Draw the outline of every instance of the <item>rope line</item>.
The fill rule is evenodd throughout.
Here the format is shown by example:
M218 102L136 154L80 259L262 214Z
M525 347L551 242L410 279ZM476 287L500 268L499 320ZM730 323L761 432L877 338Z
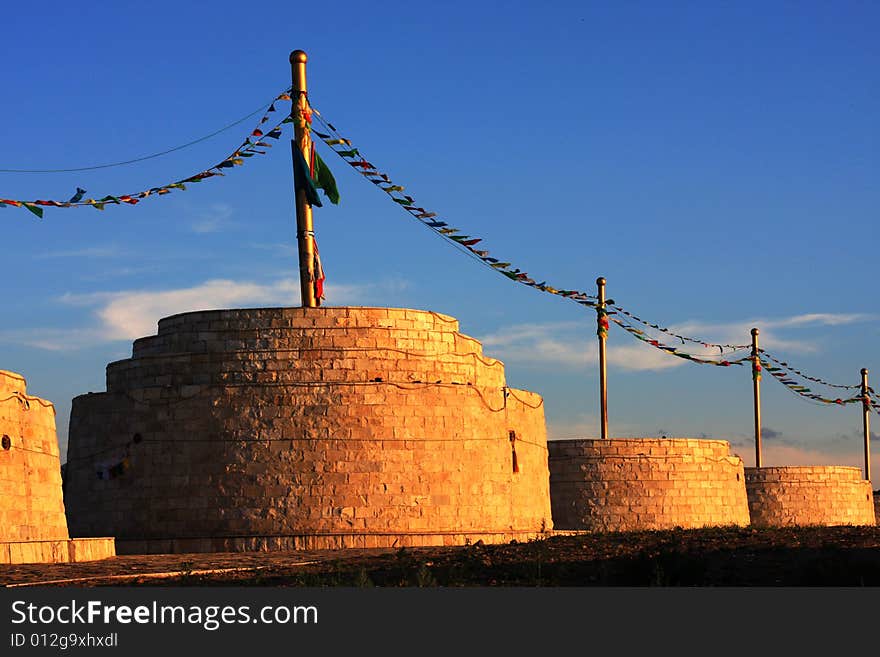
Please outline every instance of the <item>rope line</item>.
M719 356L720 360L712 358L699 356L678 350L679 348L664 344L656 340L651 338L642 330L632 326L615 316L609 316L608 319L632 335L637 339L665 352L670 355L674 356L700 364L705 364L726 367L735 365L739 366L751 360L751 356L749 355L733 359L728 357L744 349L740 348L735 351L725 355L726 357Z
M42 399L38 397L28 395L16 391L4 398L0 399L0 403L1 403L15 399L21 404L29 408L29 401L35 401L41 405L41 406L55 410L55 407L53 403Z
M763 349L758 348L758 352L781 367L807 380L824 385L829 387L841 389L860 389L861 384L849 385L844 385L831 383L820 378L807 375L783 361L775 357Z
M72 168L48 169L8 169L0 168L0 172L5 173L60 173L86 171L122 166L149 160L181 150L205 141L244 122L248 119L269 107L272 103L267 103L241 118L207 135L181 145L156 153L128 160L104 164Z
M779 366L774 366L764 363L763 368L769 372L774 378L785 386L788 390L802 399L815 405L822 404L829 405L833 404L842 406L854 403L867 403L869 408L874 407L875 410L880 411L870 398L862 395L860 384L852 385L834 384L819 378L807 375L785 362L762 349L758 349L759 355ZM847 399L825 397L816 393L810 388L800 384L791 378L791 374L818 384L837 389L858 390L856 394Z
M29 201L0 198L0 207L11 206L25 208L38 217L43 217L43 207L75 207L90 206L102 211L107 204L124 204L135 205L145 198L155 195L164 195L170 193L173 189L186 190L186 184L197 183L216 176L224 176L223 169L244 165L245 158L266 154L271 145L263 138L279 139L282 133L282 125L294 122L290 114L266 131L261 128L269 119L269 114L276 111L274 105L277 101L291 101L292 88L288 88L274 99L269 105L267 110L249 136L227 157L216 165L185 178L157 187L153 187L140 192L117 196L109 195L97 200L90 198L83 200L86 190L78 188L76 194L68 201L46 200L35 200ZM253 136L258 141L250 141Z
M319 352L324 351L343 352L368 352L385 351L398 353L415 358L427 358L447 356L464 357L472 356L487 367L494 367L502 364L500 360L486 357L475 352L447 352L437 353L409 351L401 348L391 347L305 347L299 348L271 349L241 349L225 351L222 354L253 354L276 353ZM162 359L168 354L146 354L137 359ZM476 341L476 339L459 334L463 337Z
M440 381L428 382L430 381L397 382L379 380L375 381L311 381L289 382L260 382L255 385L265 388L313 388L343 386L355 387L366 386L389 386L397 388L405 392L412 392L422 390L428 387L441 387L449 389L467 388L476 391L490 411L499 412L504 408L494 409L488 405L480 390L504 390L502 388L479 386L470 382ZM201 396L215 389L224 389L217 392L223 392L227 389L252 388L255 384L251 382L244 383L223 383L197 384L201 389L193 394L186 397L178 397L172 400L163 400L159 399L150 401L136 398L127 391L105 394L115 394L120 395L141 406L150 407L156 403L168 406L186 402ZM169 386L151 386L142 390L164 390Z
M540 408L544 405L544 401L543 397L540 398L540 402L537 404L531 404L519 397L513 389L509 387L505 388L505 389L508 394L525 406L532 409L536 409Z
M643 325L669 335L680 340L683 343L688 342L700 345L707 348L718 348L722 355L725 349L735 352L750 348L750 345L737 345L713 343L696 338L681 335L669 329L647 321L633 314L611 301L605 304L615 312L621 313Z
M56 456L51 452L47 452L39 450L36 450L20 446L13 445L11 445L11 450L18 451L27 452L47 456Z
M507 436L496 438L469 437L465 438L436 438L430 437L420 438L406 437L402 438L390 437L364 438L336 437L332 436L315 438L317 437L297 437L265 438L224 438L210 439L185 437L169 439L143 439L137 443L131 440L121 446L110 446L86 455L69 458L66 463L76 462L93 459L98 456L115 451L126 451L126 458L131 456L130 451L133 445L140 444L155 444L200 443L210 444L227 443L290 443L310 441L321 442L346 442L361 443L394 442L454 443L471 442L509 442ZM533 441L517 437L516 442L527 444L548 451L546 446ZM17 448L27 451L35 451L22 448ZM45 452L35 452L41 454L49 454Z

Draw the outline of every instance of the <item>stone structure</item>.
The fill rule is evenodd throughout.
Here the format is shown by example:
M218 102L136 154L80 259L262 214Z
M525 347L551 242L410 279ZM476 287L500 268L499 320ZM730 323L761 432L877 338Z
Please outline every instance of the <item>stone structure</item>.
M875 514L871 483L863 479L860 468L841 466L789 466L779 467L745 468L746 487L752 524L756 526L825 525L875 525Z
M551 529L546 439L542 400L537 394L506 387L502 362L483 357L479 342L458 332L457 320L432 312L380 308L328 307L228 310L185 313L160 320L157 335L135 340L132 357L107 366L107 392L78 396L73 402L65 502L71 528L86 535L115 534L119 552L160 552L459 544L480 539L494 542L533 537Z
M740 458L729 453L729 443L721 440L669 439L601 439L555 440L548 443L553 524L558 529L605 531L622 531L749 524L749 513L744 482L743 464Z
M59 451L56 434L54 405L47 401L27 394L25 379L17 374L0 369L0 563L57 562L82 561L102 558L115 555L113 539L70 540L62 497L62 484Z

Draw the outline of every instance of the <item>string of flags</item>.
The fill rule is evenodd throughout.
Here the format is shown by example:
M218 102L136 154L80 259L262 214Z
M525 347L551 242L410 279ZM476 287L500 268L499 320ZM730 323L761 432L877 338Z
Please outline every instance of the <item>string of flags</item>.
M613 308L615 312L623 314L641 324L666 334L673 338L678 339L683 345L686 342L699 345L705 348L715 348L719 349L719 353L723 354L727 350L733 352L742 350L750 347L750 345L742 345L720 344L708 342L679 334L667 328L646 321L609 301L609 307Z
M838 386L804 374L761 350L760 352L777 365L762 363L760 355L751 355L751 344L714 343L688 336L643 319L621 307L612 300L607 300L604 308L600 305L597 296L581 291L554 287L544 282L537 282L527 273L507 262L494 257L481 244L482 238L469 235L440 219L436 213L418 205L413 197L404 193L406 188L395 183L388 174L382 172L364 156L360 148L354 146L353 142L340 134L333 124L323 118L318 110L311 108L326 132L313 131L339 157L386 194L414 218L433 231L467 252L484 264L510 279L538 290L570 299L597 312L597 335L606 338L612 322L639 340L669 354L695 363L725 367L750 364L753 378L759 382L764 368L792 391L816 401L832 404L868 403L880 414L880 403L863 399L861 393L849 399L830 399L817 394L805 386L801 386L785 376L785 368L809 380L841 388L855 388L859 386ZM649 335L647 328L663 333L684 345L688 343L720 351L717 356L698 355L684 351L681 347L667 344ZM749 350L748 354L732 358L736 353ZM638 328L628 321L624 317L644 327Z
M325 119L317 109L311 108L314 114L327 132L312 131L335 153L360 174L386 194L414 218L433 231L467 252L485 265L512 280L540 291L572 300L583 306L597 309L600 335L607 335L610 320L639 339L668 353L698 363L725 366L737 364L741 361L718 360L692 355L648 337L645 333L613 315L620 313L642 324L665 333L681 341L697 344L707 348L718 348L722 354L727 350L736 351L749 346L710 343L696 338L684 336L655 324L645 321L615 304L613 300L606 300L606 306L612 313L600 308L597 296L579 290L558 288L545 282L537 282L527 273L507 262L493 256L481 244L482 238L465 234L459 229L440 219L436 213L418 205L413 197L404 193L405 188L393 181L389 175L381 171L365 157L360 148L354 146L351 140L341 135L334 125Z
M90 206L102 211L108 203L135 205L145 198L186 190L187 185L225 174L224 170L243 165L247 158L266 154L271 142L280 138L285 124L298 121L310 136L313 132L344 161L381 190L415 219L483 264L513 281L541 291L568 299L597 311L597 334L606 338L612 322L639 340L671 355L697 363L726 367L751 363L753 379L759 380L764 369L794 393L818 402L841 405L862 403L880 413L880 396L868 387L869 395L857 394L846 399L825 397L792 379L791 374L812 382L838 389L859 389L860 385L838 385L806 374L761 349L758 356L730 357L751 346L713 343L687 336L640 318L608 299L603 309L595 295L579 290L555 287L544 281L539 282L511 263L495 257L481 245L482 238L468 235L439 218L437 214L417 205L413 197L404 193L405 189L367 160L363 154L313 107L304 96L294 106L294 110L269 128L265 128L278 102L293 100L294 89L290 87L275 97L253 130L233 152L217 164L186 178L131 194L105 196L99 199L85 198L86 190L79 187L68 201L0 199L0 207L21 207L42 219L44 207L75 207ZM307 159L298 147L294 149L295 187L304 190L310 205L322 206L318 188L334 204L339 203L339 193L331 171L315 150L313 143L309 143ZM684 345L689 343L720 351L717 356L696 355L652 337L646 329L660 332ZM97 474L101 478L120 476L128 467L128 456L111 464L102 464ZM322 299L324 277L317 248L315 244L316 298ZM314 115L327 132L320 132L311 126Z
M880 395L869 386L867 388L868 395L864 401L880 415Z
M281 136L284 124L291 123L293 119L288 115L267 130L264 126L269 122L270 115L276 111L275 103L291 100L292 88L289 88L274 98L254 129L232 153L217 164L188 177L135 193L120 195L107 195L99 199L85 198L86 190L79 187L68 201L48 200L20 200L0 198L0 209L8 206L24 208L42 219L44 207L54 207L63 208L89 206L102 211L107 204L122 204L135 205L148 196L160 196L170 193L174 190L186 190L188 184L197 183L216 176L224 176L227 169L243 165L247 158L265 154L272 145L268 139L277 140Z
M860 388L860 384L848 385L835 384L824 380L820 378L807 375L787 363L776 358L763 349L759 349L759 352L772 361L778 366L807 380L827 386L827 387L843 389L856 389Z
M751 355L731 359L728 354L727 358L717 357L700 356L683 351L678 347L665 344L652 337L642 330L629 324L612 313L609 313L609 320L639 340L669 354L695 363L723 367L728 367L736 365L741 365L752 360Z
M311 108L326 132L312 131L337 155L359 173L385 193L396 203L422 224L467 252L485 265L513 281L547 293L564 297L582 305L593 308L597 306L598 297L579 290L557 288L544 281L538 282L527 273L507 262L492 256L488 250L476 246L482 242L482 238L465 234L445 221L441 220L436 213L419 206L413 197L404 193L405 188L395 183L388 174L382 172L365 157L359 148L354 147L352 141L342 136L330 122L325 120L317 109Z
M767 371L778 381L791 391L801 396L817 402L827 404L844 405L856 403L865 403L860 390L861 385L843 385L830 383L816 377L807 377L785 362L773 356L763 349L759 349L759 359L763 356L765 360L762 364L762 369ZM793 378L791 374L796 374L811 381L834 388L843 389L859 389L853 396L846 398L839 397L835 398L827 397L819 394L807 386L803 385Z

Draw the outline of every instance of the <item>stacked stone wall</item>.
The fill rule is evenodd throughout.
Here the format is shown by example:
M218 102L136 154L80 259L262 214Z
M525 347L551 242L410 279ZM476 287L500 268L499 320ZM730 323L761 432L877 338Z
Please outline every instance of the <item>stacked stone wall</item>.
M27 395L25 379L14 373L0 370L0 436L2 443L0 450L0 542L68 539L68 534L63 503L59 451L56 434L54 405L42 399Z
M0 489L0 564L82 561L106 558L116 553L113 538L69 539L62 492L62 480L55 422L55 408L50 402L27 394L25 379L16 373L0 370Z
M875 525L875 514L871 483L863 479L860 468L842 466L789 466L779 467L745 468L746 487L752 524L756 526L832 525Z
M270 549L274 547L456 543L477 535L502 539L534 535L551 528L545 425L540 395L506 388L502 363L483 356L478 341L458 333L458 323L450 317L424 311L358 308L297 308L198 312L162 319L156 336L135 341L132 358L108 365L108 392L76 397L72 409L66 499L71 530L84 535L112 534L134 549Z
M548 442L553 525L558 529L617 531L735 525L743 526L750 523L741 458L729 454L729 443L721 440L676 439L658 439L558 440Z

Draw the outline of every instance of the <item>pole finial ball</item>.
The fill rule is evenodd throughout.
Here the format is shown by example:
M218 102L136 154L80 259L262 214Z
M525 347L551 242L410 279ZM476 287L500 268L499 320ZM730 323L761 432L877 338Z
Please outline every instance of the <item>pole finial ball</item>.
M295 50L291 52L289 59L291 63L307 63L307 55L304 51L300 50Z
M751 335L753 336L757 336L759 333L759 329L757 328L752 328L751 331Z
M863 375L867 375L868 373L868 369L866 368L862 368L860 373Z
M606 283L606 279L603 277L599 277L596 281L597 285L604 286Z

